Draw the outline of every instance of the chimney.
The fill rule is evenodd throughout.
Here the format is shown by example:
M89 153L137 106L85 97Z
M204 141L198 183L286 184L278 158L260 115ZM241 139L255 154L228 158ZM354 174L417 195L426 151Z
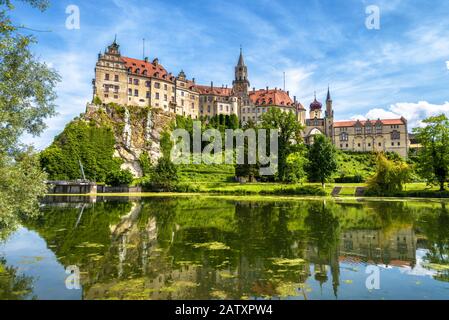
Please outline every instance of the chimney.
M255 87L253 87L253 92L255 92Z
M148 61L148 57L145 57L144 61L147 63Z
M211 81L211 89L213 89L213 81Z
M294 102L296 105L296 96L294 96Z
M277 87L275 87L275 91L277 91Z
M192 81L195 85L195 78L192 78Z
M222 84L222 90L224 88L224 84Z
M227 90L228 86L228 85L226 85L225 87Z
M289 91L287 91L287 95L289 96Z
M267 85L266 88L267 93L269 89Z

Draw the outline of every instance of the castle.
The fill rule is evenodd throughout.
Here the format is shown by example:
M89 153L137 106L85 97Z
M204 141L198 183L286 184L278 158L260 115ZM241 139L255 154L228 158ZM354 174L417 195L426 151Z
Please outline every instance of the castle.
M305 127L303 135L305 143L312 144L314 135L323 134L332 140L336 148L347 151L365 152L374 151L395 152L403 157L407 157L409 144L406 118L344 121L335 121L332 100L328 87L324 114L322 104L316 98L310 105L309 118L305 118L307 111L295 97L291 98L289 92L278 88L250 89L248 70L241 50L235 70L235 76L232 87L225 86L203 85L197 84L194 78L189 80L183 70L176 76L166 70L156 58L151 61L146 58L142 60L121 56L119 44L115 40L104 52L98 55L93 83L93 96L101 99L103 103L115 103L123 105L149 106L194 119L203 119L207 120L216 115L236 115L243 125L247 121L259 122L263 114L271 108L278 108L282 111L293 113L301 124Z

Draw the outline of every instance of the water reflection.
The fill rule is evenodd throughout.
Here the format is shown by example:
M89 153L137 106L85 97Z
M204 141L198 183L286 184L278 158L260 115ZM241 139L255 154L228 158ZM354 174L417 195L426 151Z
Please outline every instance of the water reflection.
M227 200L216 198L162 198L138 199L66 199L61 203L59 198L48 198L42 208L42 215L39 219L24 222L25 228L37 232L54 254L58 263L65 267L75 265L81 269L82 299L253 299L257 298L330 299L384 298L397 299L447 298L448 276L449 213L444 204L428 202L365 202L285 201L261 201ZM367 290L365 286L365 268L368 264L382 267L381 290ZM7 243L0 250L7 253Z

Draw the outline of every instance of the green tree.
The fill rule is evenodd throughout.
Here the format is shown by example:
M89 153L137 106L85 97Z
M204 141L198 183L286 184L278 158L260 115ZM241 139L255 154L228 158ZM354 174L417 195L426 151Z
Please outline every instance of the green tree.
M245 159L243 164L235 164L235 172L237 177L243 177L247 178L250 182L256 179L259 175L259 171L260 165L258 160L256 164L249 164L248 157L249 152L248 145L248 139L244 139L244 147L243 151L244 155L244 159ZM252 122L249 122L244 125L243 130L252 129L256 130L257 128L256 124ZM257 153L256 158L257 160Z
M178 170L175 164L167 157L161 157L154 168L150 178L150 185L151 189L155 190L164 191L173 191L177 184L179 180L178 174Z
M445 183L447 182L449 175L449 120L443 113L442 115L430 117L422 122L427 126L420 128L416 128L413 130L422 147L418 152L417 171L420 176L427 180L429 184L438 184L442 192L445 188Z
M40 161L42 166L48 174L51 180L72 180L81 178L79 161L81 161L87 179L100 182L105 182L106 176L110 171L119 171L121 159L113 157L115 149L115 140L112 128L106 125L98 126L96 124L82 120L74 120L66 126L63 132L57 136L51 146L40 153Z
M10 1L0 1L0 122L0 153L15 153L20 147L19 139L25 132L34 136L41 133L46 126L44 120L55 114L55 104L56 94L54 90L55 86L60 79L57 73L45 64L37 60L31 51L29 47L37 41L31 36L21 34L8 17L8 12L13 8ZM46 9L46 1L25 1L40 9Z
M315 135L313 143L309 150L308 157L309 162L308 169L308 175L311 180L314 181L320 182L324 188L326 181L338 170L337 154L336 150L330 139L323 135Z
M37 199L46 192L45 180L46 176L40 169L38 161L32 150L24 145L20 140L21 136L26 133L36 137L45 129L45 119L55 114L55 104L56 94L54 90L56 84L60 79L57 73L35 57L31 51L31 45L37 42L32 36L21 34L18 26L10 19L9 15L14 8L10 0L0 0L0 187L0 228L6 226L14 224L14 218L23 213L32 213L37 207ZM48 5L48 1L32 0L21 1L41 10L45 10Z
M404 161L400 160L389 160L384 154L380 153L377 155L376 166L376 171L374 175L367 180L368 188L368 192L373 194L382 195L388 195L397 192L402 191L404 184L408 181L410 174L410 168Z
M270 108L267 112L263 114L261 127L265 129L275 129L279 130L278 149L278 179L282 181L286 181L286 177L287 159L290 154L301 148L303 126L298 122L294 114L289 112L283 112L278 108Z
M134 177L130 170L118 170L114 171L111 171L107 173L105 182L109 185L114 187L119 186L126 186L130 185L133 181Z
M308 160L304 150L296 152L291 154L287 157L285 175L285 181L292 183L301 183L305 181L307 177L306 169L308 164Z

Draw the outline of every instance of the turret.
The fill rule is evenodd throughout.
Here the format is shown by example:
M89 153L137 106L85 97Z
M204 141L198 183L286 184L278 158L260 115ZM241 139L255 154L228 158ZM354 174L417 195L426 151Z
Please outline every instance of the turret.
M240 53L238 62L235 68L235 79L233 82L233 90L235 94L241 97L247 96L250 85L250 83L248 79L248 72L246 64L245 66L243 55L242 48L240 48Z

